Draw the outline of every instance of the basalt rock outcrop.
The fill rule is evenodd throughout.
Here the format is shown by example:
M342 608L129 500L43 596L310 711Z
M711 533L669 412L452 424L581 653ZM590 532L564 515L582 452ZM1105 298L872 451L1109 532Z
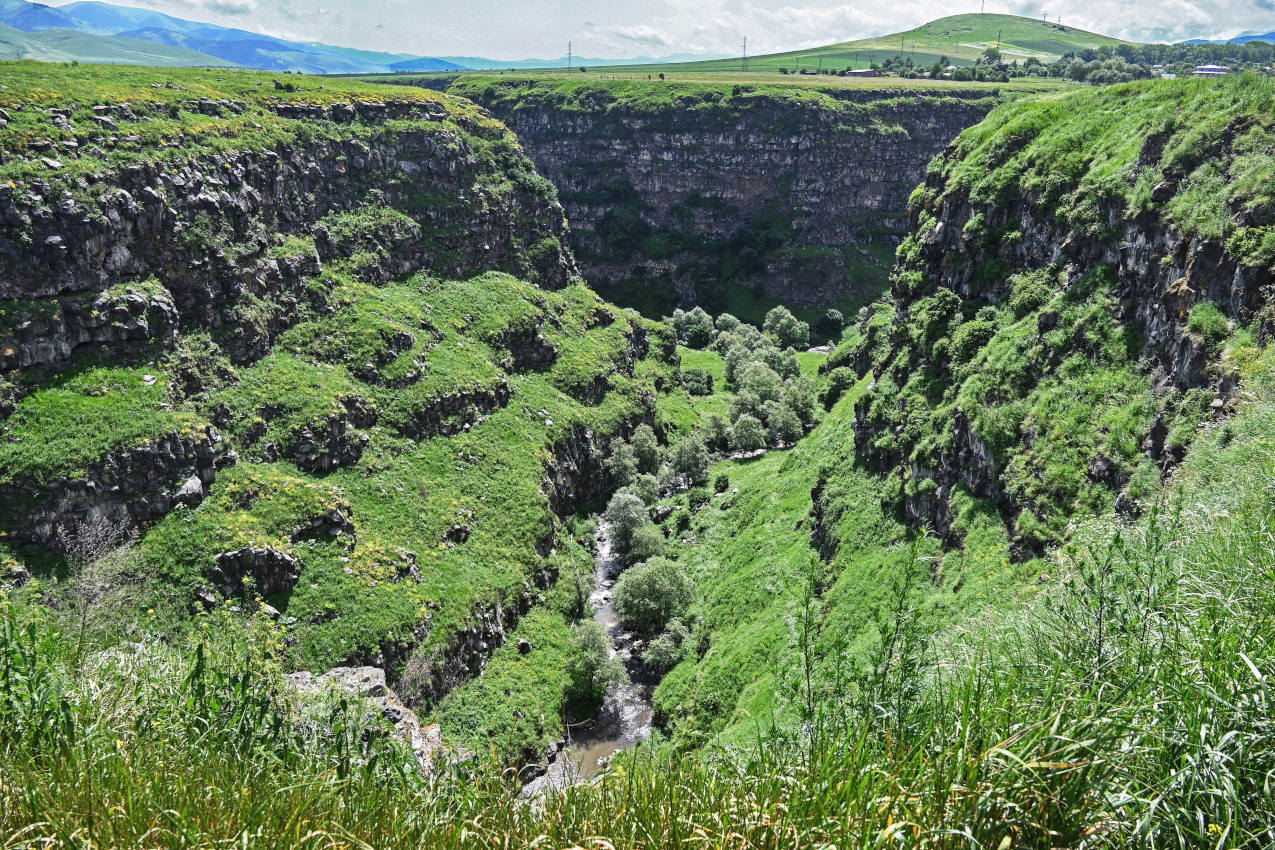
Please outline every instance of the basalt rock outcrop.
M1088 162L1114 165L1082 143L1080 167L1060 159L1041 130L1006 106L999 135L962 138L933 163L909 213L915 232L901 250L891 292L892 320L879 350L865 321L854 364L871 363L877 383L856 405L856 446L868 463L895 481L900 507L911 523L956 535L955 491L991 502L1018 531L1018 555L1033 554L1065 532L1049 517L1112 501L1090 501L1094 492L1108 492L1118 512L1136 515L1148 468L1165 475L1181 460L1198 427L1228 411L1240 376L1223 355L1223 343L1234 328L1247 325L1269 334L1275 270L1250 241L1271 222L1270 208L1241 195L1227 202L1229 237L1202 232L1186 219L1177 195L1244 156L1241 136L1253 121L1239 117L1190 148L1174 147L1197 117L1164 121L1171 128L1147 135L1144 124L1121 132L1142 134L1137 155L1123 166L1121 190L1086 186ZM1057 433L1048 416L1065 417L1064 405L1088 392L1081 377L1119 367L1127 377L1085 408L1113 407L1106 423L1073 424L1071 434ZM1015 338L1025 373L970 394L973 371L1001 368L1010 356L967 347ZM1075 380L1069 391L1027 417L1033 386ZM985 407L1020 404L1017 420L992 424ZM1094 109L1135 110L1116 90L1102 96L1112 101ZM1055 485L1071 469L1080 477L1065 489ZM1132 402L1138 382L1146 382L1145 401ZM1124 427L1135 431L1114 442L1107 435ZM1049 503L1062 493L1077 503ZM1146 198L1135 193L1134 186L1151 186ZM1079 309L1090 309L1089 319L1075 320ZM1029 171L1033 179L1000 176Z
M167 433L141 446L117 451L90 466L83 475L49 482L13 481L0 485L0 504L8 533L17 541L58 545L61 532L74 532L81 524L104 523L135 528L163 516L178 504L196 504L203 499L203 488L214 481L218 468L232 461L220 434L211 425L203 428Z
M757 290L792 305L815 306L869 299L883 288L894 247L906 232L907 195L924 174L926 164L963 129L981 120L995 101L988 93L819 90L779 91L743 86L679 86L653 82L645 97L632 92L643 84L563 84L520 80L462 79L450 88L488 108L514 130L539 170L556 184L571 225L571 244L586 279L603 294L620 302L667 308L676 303L722 309L728 286Z

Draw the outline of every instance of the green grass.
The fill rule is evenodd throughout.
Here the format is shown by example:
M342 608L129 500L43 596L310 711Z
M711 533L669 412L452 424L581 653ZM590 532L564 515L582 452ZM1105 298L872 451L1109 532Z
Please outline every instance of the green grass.
M50 168L40 157L8 156L0 167L0 183L44 179L80 198L86 191L77 181L102 170L119 168L142 161L185 162L200 154L273 149L319 139L354 138L372 139L382 126L361 121L350 123L280 118L271 108L275 103L322 105L360 100L405 102L439 107L446 117L437 122L421 119L388 122L391 129L408 127L457 133L476 146L485 139L488 145L511 147L508 131L470 105L420 88L389 89L355 80L288 75L287 83L293 90L277 91L272 82L278 74L233 69L147 68L124 66L67 66L30 61L0 62L5 87L0 90L0 107L6 108L12 118L0 142L0 151L25 154L29 144L40 141L75 142L76 148L47 155L61 164ZM91 119L93 105L129 103L137 115L148 120L122 123L127 135L100 126ZM243 111L204 116L191 107L201 98L241 101ZM69 129L53 128L42 110L73 107ZM88 188L89 196L105 187Z
M48 482L60 477L74 478L108 453L137 447L171 432L190 433L207 423L191 410L168 406L168 378L152 368L154 380L146 383L147 367L84 366L67 371L26 398L16 411L0 424L0 483L29 482Z
M1003 202L1011 193L1032 192L1061 220L1087 236L1105 236L1107 211L1130 215L1145 211L1159 212L1186 235L1217 240L1254 267L1271 263L1275 242L1260 213L1273 202L1271 145L1275 82L1253 75L1239 75L1218 80L1155 80L1031 97L994 111L982 123L962 134L953 155L931 164L945 191L967 193L974 204ZM1164 149L1155 162L1139 165L1144 140L1153 134L1164 138ZM1152 202L1152 189L1167 173L1182 173L1167 201ZM913 199L924 207L928 194ZM1260 211L1256 216L1239 215L1246 210Z
M218 846L262 836L297 847L578 845L581 835L636 848L684 846L697 835L730 834L725 846L1013 846L1044 848L1079 845L1098 829L1109 847L1257 847L1271 842L1272 805L1264 784L1275 763L1267 679L1275 668L1270 527L1275 520L1275 494L1263 484L1275 464L1275 367L1268 352L1257 361L1246 387L1254 396L1235 418L1198 439L1160 510L1133 524L1094 520L1049 561L1044 592L1015 603L991 583L987 600L936 629L931 574L952 568L932 558L933 543L893 543L850 498L837 560L855 551L863 561L810 596L785 586L809 578L803 569L758 574L756 623L757 651L767 652L767 637L787 647L784 697L799 722L775 725L767 711L742 745L683 754L660 744L625 760L601 780L527 806L514 783L485 760L422 779L399 744L357 703L298 703L279 687L279 663L287 632L220 611L199 622L193 650L156 642L116 657L92 652L119 637L97 634L82 662L72 618L10 593L0 598L0 649L9 661L0 678L0 828L8 835L115 846ZM842 663L844 616L881 603L866 667L856 674ZM749 543L767 545L760 528L771 520L743 480L739 508L753 515ZM871 571L875 551L892 555L875 565L902 579L862 600L862 583L883 584ZM799 494L773 494L768 506L790 518L802 514ZM755 470L791 478L787 461L772 454ZM121 632L147 615L132 609L115 622ZM753 688L753 704L765 710L764 688ZM858 485L849 482L833 499L849 498Z

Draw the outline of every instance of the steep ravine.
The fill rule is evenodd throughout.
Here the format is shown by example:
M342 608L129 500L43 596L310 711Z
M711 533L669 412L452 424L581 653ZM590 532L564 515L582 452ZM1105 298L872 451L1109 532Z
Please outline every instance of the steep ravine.
M656 315L691 304L746 313L778 301L793 307L857 306L882 292L895 247L907 232L906 201L929 161L963 129L979 121L996 102L995 91L848 90L831 88L557 81L462 77L448 91L475 100L510 126L539 170L555 183L572 226L571 243L586 279L606 297Z

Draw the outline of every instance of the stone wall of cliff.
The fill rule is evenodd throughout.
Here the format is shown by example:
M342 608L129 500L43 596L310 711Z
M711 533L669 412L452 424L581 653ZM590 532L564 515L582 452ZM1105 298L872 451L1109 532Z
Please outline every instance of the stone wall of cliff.
M927 165L960 131L982 119L995 101L989 92L858 91L854 90L647 83L576 83L464 77L449 89L486 107L514 130L537 168L557 186L572 229L572 245L586 279L608 298L654 312L697 303L718 311L736 303L732 290L748 290L797 307L864 304L882 290L895 247L906 232L906 200Z
M1106 507L1136 514L1142 497L1181 460L1199 428L1230 410L1243 364L1270 327L1275 242L1269 190L1245 184L1245 173L1255 168L1254 143L1266 138L1269 116L1241 98L1227 101L1191 85L1144 85L1007 104L936 159L909 210L915 232L901 248L888 304L834 363L871 364L875 385L856 405L858 451L890 479L901 508L913 523L960 535L962 505L987 499L1014 525L1024 554L1063 537L1070 517Z

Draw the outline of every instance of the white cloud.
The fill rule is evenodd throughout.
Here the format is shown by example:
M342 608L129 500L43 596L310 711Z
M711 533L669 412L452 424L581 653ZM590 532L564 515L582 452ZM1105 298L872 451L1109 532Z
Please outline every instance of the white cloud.
M577 55L610 57L696 52L736 54L747 35L750 53L775 52L901 31L942 16L979 11L980 0L643 0L414 0L113 0L264 32L304 32L303 38L357 47L432 55L484 55L495 58L557 57L565 54L569 39ZM1275 31L1275 0L1020 0L987 0L986 11L1011 13L1037 18L1047 12L1050 19L1132 40L1175 41L1193 37L1229 36L1248 30Z

